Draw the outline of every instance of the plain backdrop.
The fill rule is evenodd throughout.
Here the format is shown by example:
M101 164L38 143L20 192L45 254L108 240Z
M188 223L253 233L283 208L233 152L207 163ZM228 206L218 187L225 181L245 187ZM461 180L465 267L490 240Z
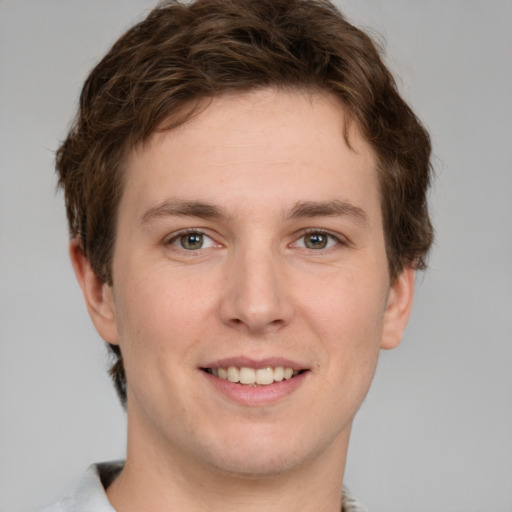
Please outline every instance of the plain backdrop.
M373 512L512 512L512 2L508 0L344 0L337 3L353 23L371 29L385 49L386 60L398 78L399 88L432 133L437 177L432 194L432 211L438 235L428 271L419 276L414 312L401 347L383 354L372 389L355 422L345 481L355 495ZM33 511L52 501L77 478L90 463L124 456L125 417L105 372L108 363L102 343L90 323L67 257L67 231L62 195L55 194L54 153L74 114L81 85L90 69L122 32L156 3L148 0L0 0L0 512Z

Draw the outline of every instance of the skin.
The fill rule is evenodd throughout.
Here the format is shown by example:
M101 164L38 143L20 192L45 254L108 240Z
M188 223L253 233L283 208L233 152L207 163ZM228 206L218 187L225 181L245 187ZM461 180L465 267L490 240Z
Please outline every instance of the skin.
M145 146L133 150L126 162L125 188L120 202L114 254L112 288L96 277L75 241L71 245L72 261L95 326L104 340L121 346L128 380L128 447L126 467L107 493L116 510L266 510L339 511L342 480L352 420L369 388L381 348L390 349L399 344L412 304L414 271L408 267L392 283L389 278L374 154L352 124L349 131L350 148L344 138L345 117L342 105L331 96L269 90L215 98L207 108L180 128L155 134ZM287 358L306 370L299 385L283 397L261 405L240 403L219 391L201 369L219 359L244 356L254 359ZM200 243L192 251L183 248L183 231L192 229ZM211 217L211 209L176 211L189 202L208 204L218 215Z

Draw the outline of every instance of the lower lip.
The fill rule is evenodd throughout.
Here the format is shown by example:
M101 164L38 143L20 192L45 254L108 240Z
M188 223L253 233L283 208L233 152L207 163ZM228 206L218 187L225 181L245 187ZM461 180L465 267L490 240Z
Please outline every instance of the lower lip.
M272 404L277 402L289 395L302 385L308 373L307 371L299 374L292 378L271 384L262 386L243 385L238 383L233 383L227 380L221 379L203 371L201 371L212 385L225 396L238 403L248 406L263 406Z

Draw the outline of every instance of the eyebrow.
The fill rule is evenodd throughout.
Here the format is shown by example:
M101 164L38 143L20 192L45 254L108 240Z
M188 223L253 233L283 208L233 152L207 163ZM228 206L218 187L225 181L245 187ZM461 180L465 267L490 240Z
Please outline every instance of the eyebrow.
M148 209L141 217L141 224L149 222L154 219L171 216L184 217L195 217L213 219L219 219L227 217L220 208L212 204L196 201L167 200Z
M170 216L183 217L193 217L209 219L225 219L229 216L219 207L210 203L198 201L166 200L148 209L141 217L141 225L156 219ZM329 201L302 201L295 203L286 216L286 218L291 219L309 218L327 216L344 216L351 217L357 222L365 226L369 226L369 218L365 211L361 208L345 200L331 200Z
M366 212L361 208L345 200L332 200L330 201L309 201L299 202L294 205L287 216L292 219L320 217L325 216L346 216L352 218L357 222L366 227L370 225L369 218Z

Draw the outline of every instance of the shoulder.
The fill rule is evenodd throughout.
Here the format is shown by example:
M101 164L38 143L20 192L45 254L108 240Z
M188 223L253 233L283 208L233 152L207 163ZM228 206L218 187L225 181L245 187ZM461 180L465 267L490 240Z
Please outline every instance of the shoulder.
M115 512L114 508L110 505L106 494L105 489L121 471L123 466L123 461L97 464L91 465L78 481L76 485L60 498L61 499L56 503L39 511L41 512Z
M367 509L357 500L352 496L346 487L343 487L342 504L342 512L367 512Z

